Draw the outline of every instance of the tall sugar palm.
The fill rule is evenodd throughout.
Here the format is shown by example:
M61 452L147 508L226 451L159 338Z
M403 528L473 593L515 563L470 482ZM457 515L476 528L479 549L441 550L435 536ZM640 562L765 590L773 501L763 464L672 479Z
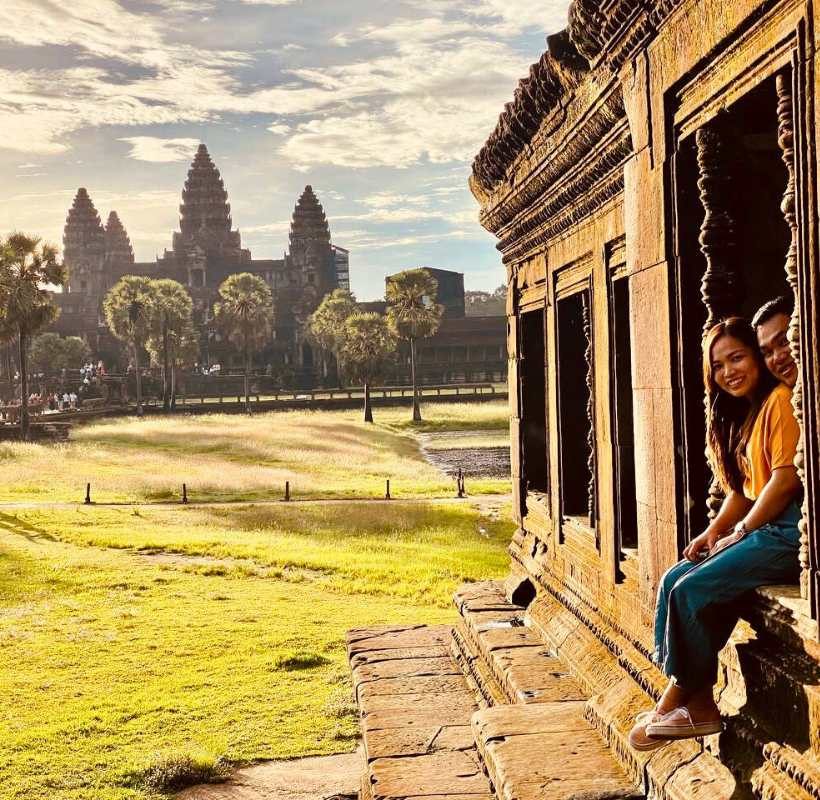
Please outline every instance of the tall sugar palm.
M148 278L140 276L126 275L119 280L109 291L104 300L103 307L108 326L114 336L129 345L132 351L136 376L137 412L138 416L143 416L140 356L150 333L154 304L153 282Z
M389 324L399 338L408 341L410 352L411 378L413 399L413 421L421 421L421 417L416 378L416 339L432 336L438 330L443 312L443 307L436 302L438 283L429 270L421 268L401 272L387 279L386 298L388 306L387 316Z
M251 414L249 383L249 374L252 356L256 349L267 341L273 321L273 303L271 291L265 281L255 275L246 272L229 276L219 287L219 294L222 299L214 305L214 315L216 323L226 337L239 349L243 356L245 401L247 413Z
M38 237L15 232L0 242L0 342L10 343L16 341L19 354L21 407L20 417L21 437L28 440L30 424L28 406L28 352L32 336L57 318L59 311L52 301L50 294L44 287L48 285L61 286L66 282L67 276L64 266L58 263L56 247L42 243Z
M175 382L176 358L172 359L174 352L174 345L192 326L193 302L186 288L179 282L169 279L156 279L151 281L154 302L147 348L153 357L163 365L163 410L168 411L171 406L171 387Z
M341 338L345 322L350 316L358 310L355 298L349 291L337 289L324 297L321 303L308 320L307 327L308 336L312 342L321 349L323 361L323 377L327 379L327 354L332 353L336 358L340 381L342 371Z
M374 312L353 312L344 322L339 333L337 346L351 379L362 383L364 388L364 421L373 423L370 395L370 388L372 381L381 376L386 366L394 357L397 343L395 335L383 316Z

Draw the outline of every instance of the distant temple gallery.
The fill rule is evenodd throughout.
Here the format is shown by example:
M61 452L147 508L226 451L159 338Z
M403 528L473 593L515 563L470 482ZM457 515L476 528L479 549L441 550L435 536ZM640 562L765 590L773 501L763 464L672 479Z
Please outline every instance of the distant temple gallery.
M80 188L69 211L64 232L64 259L69 275L65 292L54 296L62 312L53 329L64 335L78 335L85 339L97 354L113 356L119 349L111 338L102 315L102 302L109 289L123 276L130 274L175 280L186 286L193 299L195 323L201 331L201 351L203 363L226 356L210 325L219 286L231 273L248 272L260 276L270 287L274 298L275 332L263 356L266 362L311 374L314 367L313 353L303 334L304 323L326 294L336 288L349 288L348 251L332 244L326 216L311 186L307 186L296 204L290 228L289 251L282 259L253 259L249 250L242 247L240 231L234 230L225 185L204 144L198 148L184 185L180 210L180 229L173 234L172 248L152 262L136 262L129 237L116 211L112 210L104 227L86 188Z
M269 285L274 299L274 329L268 345L257 356L257 366L270 366L270 371L306 389L322 381L321 364L306 336L305 323L325 295L337 288L350 290L349 251L332 243L327 217L311 185L306 186L295 207L290 228L288 252L280 259L253 259L249 249L243 249L239 230L234 229L225 184L205 145L201 143L191 165L182 192L179 230L173 233L172 247L152 262L136 262L128 234L116 211L111 211L104 226L87 190L80 187L69 210L64 231L64 260L69 276L64 292L53 295L62 313L51 329L63 335L81 336L96 355L110 363L118 360L122 347L107 330L102 310L103 299L111 287L125 274L176 280L187 288L194 304L194 322L200 333L200 359L202 364L231 363L232 349L222 341L213 324L213 305L218 299L218 288L229 275L245 271L257 275ZM433 269L440 283L439 295L448 312L438 334L425 342L420 355L420 377L427 383L506 379L505 320L502 316L465 319L463 274ZM396 383L408 380L407 371L400 363L389 377Z

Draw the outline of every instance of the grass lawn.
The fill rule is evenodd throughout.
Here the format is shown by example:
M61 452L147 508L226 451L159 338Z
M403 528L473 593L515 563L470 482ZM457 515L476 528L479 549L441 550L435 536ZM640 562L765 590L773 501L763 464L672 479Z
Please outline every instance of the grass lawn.
M453 495L454 482L424 461L420 453L416 432L479 431L483 436L472 444L470 435L461 436L456 447L487 446L508 441L508 408L505 400L485 403L423 404L425 422L412 424L408 407L375 408L376 425L363 424L360 411L286 411L253 415L214 415L135 418L104 421L75 428L70 443L48 447L13 443L0 445L0 498L16 501L77 501L83 499L86 481L92 482L93 499L99 502L143 502L178 499L184 481L192 497L201 500L252 500L280 498L287 480L295 497L379 497L384 495L385 479L390 478L392 494L397 497L440 497ZM470 479L467 489L472 494L507 492L509 480Z
M343 506L239 506L228 508L96 508L20 510L0 516L0 683L5 688L0 721L0 797L33 800L146 798L145 777L153 765L170 755L190 754L211 763L219 756L231 763L350 750L357 728L352 712L343 637L348 628L376 623L437 622L455 619L448 597L459 582L503 575L511 524L482 516L473 506L399 502Z

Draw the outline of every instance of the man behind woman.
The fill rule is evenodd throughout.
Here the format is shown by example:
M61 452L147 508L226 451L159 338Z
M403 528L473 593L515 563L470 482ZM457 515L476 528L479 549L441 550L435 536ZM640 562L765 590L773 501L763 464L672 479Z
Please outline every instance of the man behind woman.
M798 372L786 337L792 309L789 299L781 297L761 307L751 324L738 316L718 323L705 335L703 346L704 380L708 402L707 435L711 468L726 495L719 512L705 531L690 542L683 552L684 559L666 572L659 585L655 624L655 660L670 680L656 708L638 715L629 742L636 750L652 750L673 740L713 734L721 730L720 713L713 696L719 652L727 642L742 610L742 595L758 586L794 582L799 578L799 498L801 487L794 464L799 432L790 400Z

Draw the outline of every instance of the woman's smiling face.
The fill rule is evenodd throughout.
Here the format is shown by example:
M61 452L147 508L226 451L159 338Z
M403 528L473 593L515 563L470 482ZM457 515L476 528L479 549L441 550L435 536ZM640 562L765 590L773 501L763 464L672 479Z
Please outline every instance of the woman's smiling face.
M755 353L748 346L738 339L729 335L723 335L712 344L711 361L713 378L716 385L722 390L734 397L747 397L757 389L760 379L760 367Z

